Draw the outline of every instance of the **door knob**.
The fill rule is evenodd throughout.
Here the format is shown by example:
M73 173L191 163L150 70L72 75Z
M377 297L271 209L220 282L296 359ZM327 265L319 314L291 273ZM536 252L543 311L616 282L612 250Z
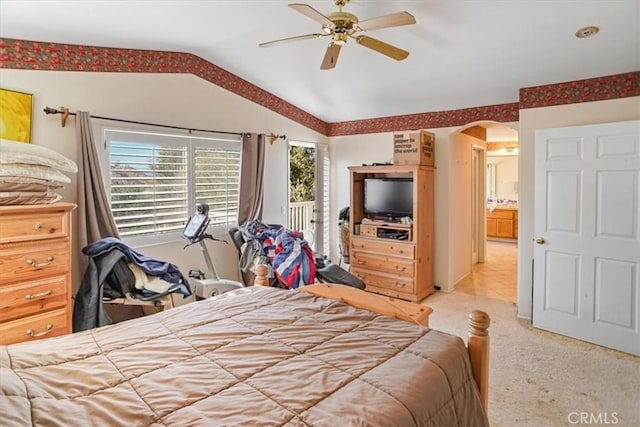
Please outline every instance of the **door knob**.
M538 244L543 244L545 243L545 239L542 237L538 237L540 238L536 238L535 241Z

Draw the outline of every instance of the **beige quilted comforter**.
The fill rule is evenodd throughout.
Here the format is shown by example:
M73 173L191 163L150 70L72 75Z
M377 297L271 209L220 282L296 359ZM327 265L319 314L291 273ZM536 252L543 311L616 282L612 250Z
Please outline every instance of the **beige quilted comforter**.
M199 426L203 425L296 426L489 426L472 378L466 349L460 338L307 294L270 288L250 287L143 318L62 337L0 347L0 426L42 425L47 426Z

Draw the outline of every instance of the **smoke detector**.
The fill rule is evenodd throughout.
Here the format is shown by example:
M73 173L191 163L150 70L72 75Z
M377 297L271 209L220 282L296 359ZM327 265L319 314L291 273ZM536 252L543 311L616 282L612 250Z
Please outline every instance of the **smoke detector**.
M595 26L586 26L576 31L575 36L578 38L586 38L591 37L595 35L599 32L599 27Z

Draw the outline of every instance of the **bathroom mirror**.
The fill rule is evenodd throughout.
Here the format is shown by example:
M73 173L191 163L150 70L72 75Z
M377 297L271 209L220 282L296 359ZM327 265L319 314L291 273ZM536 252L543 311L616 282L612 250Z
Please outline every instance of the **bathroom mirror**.
M518 155L501 155L497 156L487 155L487 198L489 203L501 205L517 205L518 197Z
M495 180L496 174L496 168L495 164L489 163L487 165L486 181L487 185L486 194L488 200L492 200L496 198L496 184Z

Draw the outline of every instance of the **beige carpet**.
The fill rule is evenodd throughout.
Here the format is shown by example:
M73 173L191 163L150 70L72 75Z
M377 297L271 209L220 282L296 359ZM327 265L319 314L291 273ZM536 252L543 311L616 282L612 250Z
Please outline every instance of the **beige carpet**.
M421 302L435 309L429 320L432 328L466 337L468 331L466 314L474 309L486 311L492 318L490 330L491 343L490 372L489 416L492 427L530 426L599 425L640 426L640 358L580 341L532 328L528 322L516 319L516 306L508 302L458 293L447 294L438 292Z

